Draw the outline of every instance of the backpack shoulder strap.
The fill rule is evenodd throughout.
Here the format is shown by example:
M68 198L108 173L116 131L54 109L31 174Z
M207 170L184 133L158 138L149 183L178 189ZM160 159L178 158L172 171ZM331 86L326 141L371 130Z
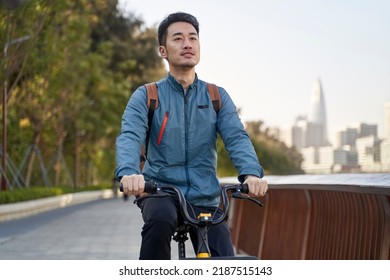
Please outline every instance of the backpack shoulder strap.
M222 102L221 102L219 90L217 86L216 85L211 83L207 83L207 89L210 95L215 112L216 110L217 115L222 106Z
M158 106L158 93L157 86L155 82L153 82L145 85L147 90L146 95L147 93L147 97L148 117L148 130L150 128L154 112L154 111Z
M157 86L155 82L153 82L145 85L147 90L147 105L150 111L151 108L154 111L158 106L158 93Z
M149 141L150 135L150 130L152 123L154 112L155 110L158 106L158 91L157 86L155 82L153 82L145 85L147 91L146 93L147 97L148 117L148 128L146 134L145 144L144 151L141 152L141 162L144 162L146 159Z

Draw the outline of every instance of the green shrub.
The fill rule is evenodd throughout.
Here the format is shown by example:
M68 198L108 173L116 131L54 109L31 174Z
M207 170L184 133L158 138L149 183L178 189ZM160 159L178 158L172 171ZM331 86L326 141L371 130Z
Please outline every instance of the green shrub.
M108 184L106 185L92 186L80 188L64 187L34 187L19 189L10 190L4 191L0 191L0 204L14 203L19 202L49 197L61 195L69 193L98 190L108 189L112 187Z

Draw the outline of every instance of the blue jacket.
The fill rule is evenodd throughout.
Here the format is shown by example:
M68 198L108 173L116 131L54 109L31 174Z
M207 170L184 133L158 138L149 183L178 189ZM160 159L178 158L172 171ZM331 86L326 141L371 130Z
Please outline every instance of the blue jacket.
M185 93L181 85L169 73L167 77L157 82L159 101L158 107L155 111L151 128L147 159L142 172L147 180L152 179L161 183L178 186L191 204L202 206L219 206L220 185L216 175L217 154L216 139L219 132L231 159L239 174L238 178L241 183L246 175L251 174L260 177L264 175L251 142L239 118L236 108L229 95L223 88L219 88L222 103L222 107L218 114L214 110L205 82L200 80L196 77L194 82ZM116 142L116 157L117 163L115 175L119 181L123 175L140 174L140 150L145 139L148 126L148 111L145 85L137 89L130 98L123 115L121 130Z

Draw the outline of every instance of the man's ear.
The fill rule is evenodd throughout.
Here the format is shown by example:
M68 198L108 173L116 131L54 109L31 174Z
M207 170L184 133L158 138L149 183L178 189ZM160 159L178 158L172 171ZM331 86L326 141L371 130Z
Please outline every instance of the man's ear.
M167 55L166 48L163 46L159 46L159 53L162 58L166 59Z

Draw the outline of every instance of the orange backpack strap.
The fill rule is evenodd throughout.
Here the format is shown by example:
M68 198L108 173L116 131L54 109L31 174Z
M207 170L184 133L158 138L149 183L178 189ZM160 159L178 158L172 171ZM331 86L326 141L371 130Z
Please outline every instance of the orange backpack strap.
M220 94L218 88L215 84L207 83L207 89L210 95L215 112L216 110L217 115L222 106L222 103L220 99Z
M158 106L158 94L157 87L156 83L153 82L145 85L147 90L147 106L149 109L155 110Z

